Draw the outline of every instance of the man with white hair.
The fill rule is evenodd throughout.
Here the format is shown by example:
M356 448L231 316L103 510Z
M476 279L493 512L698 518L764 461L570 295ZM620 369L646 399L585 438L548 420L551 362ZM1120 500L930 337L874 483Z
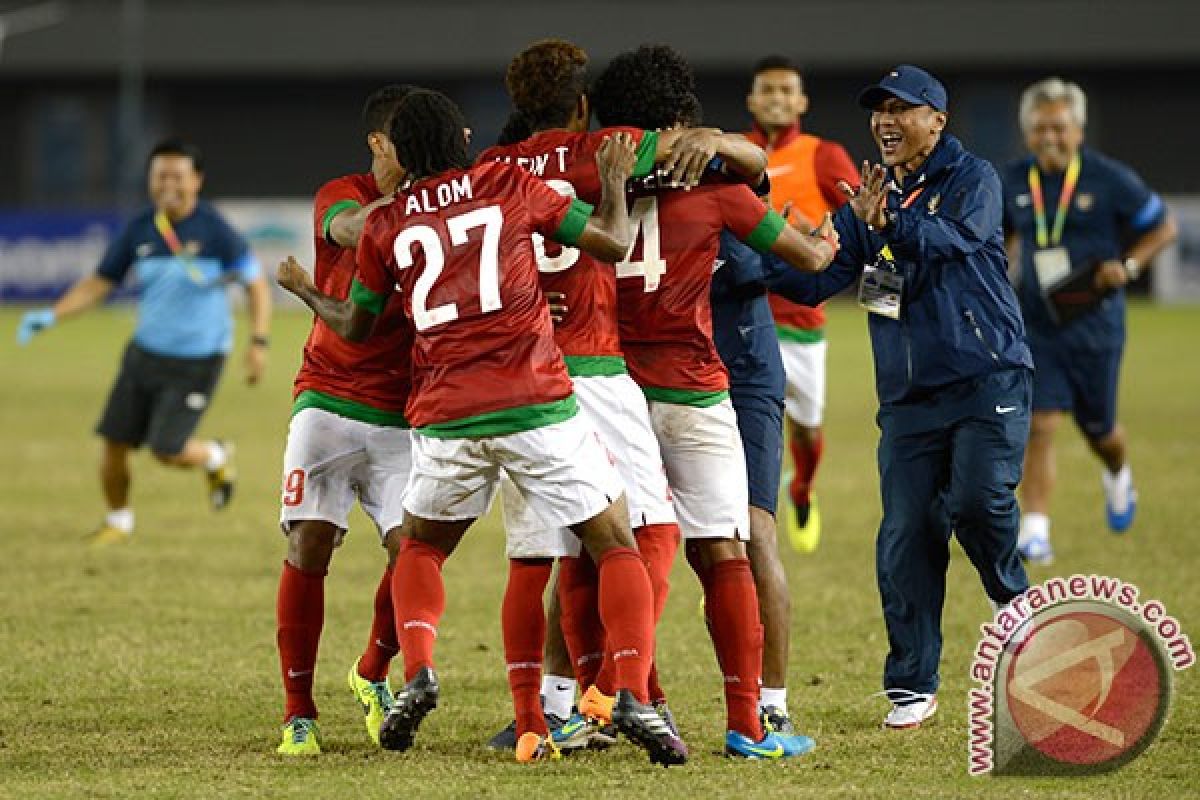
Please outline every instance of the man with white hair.
M1055 479L1053 438L1064 412L1070 411L1091 448L1105 467L1102 477L1108 524L1113 533L1124 533L1133 523L1137 497L1126 453L1126 434L1116 420L1118 374L1125 338L1125 288L1176 235L1175 224L1162 201L1130 168L1083 145L1087 98L1078 85L1050 77L1027 88L1020 101L1020 122L1030 154L1004 169L1004 231L1035 365L1032 421L1021 492L1023 513L1018 549L1028 562L1045 565L1054 559L1049 537L1049 502Z

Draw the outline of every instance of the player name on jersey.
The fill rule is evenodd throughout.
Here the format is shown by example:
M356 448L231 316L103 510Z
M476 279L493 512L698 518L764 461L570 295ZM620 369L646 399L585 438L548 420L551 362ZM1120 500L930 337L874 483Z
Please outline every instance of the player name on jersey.
M407 195L405 203L405 215L428 213L434 213L440 209L461 201L473 199L472 187L469 175L462 175L446 182L421 188Z
M552 157L557 161L557 172L565 174L568 170L568 162L567 158L570 148L565 146L558 146L551 152L527 156L495 155L494 159L501 162L514 164L539 177L544 177Z

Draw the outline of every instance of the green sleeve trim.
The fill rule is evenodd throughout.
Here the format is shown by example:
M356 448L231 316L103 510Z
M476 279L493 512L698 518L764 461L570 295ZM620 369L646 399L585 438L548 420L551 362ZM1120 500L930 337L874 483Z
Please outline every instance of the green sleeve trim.
M350 299L357 305L377 315L381 314L386 304L387 296L374 291L360 283L356 276L352 281L350 293Z
M784 342L803 344L815 344L825 340L825 333L824 328L804 329L777 323L776 328L779 341Z
M499 410L478 415L420 427L416 431L425 436L442 439L463 439L486 438L515 434L563 422L575 416L578 411L576 397L572 394L562 399L545 403Z
M345 199L335 203L328 208L322 218L321 225L321 234L324 239L333 243L330 239L330 228L333 220L336 216L344 211L361 208L361 204L356 201L349 199Z
M769 209L764 217L743 241L752 248L761 253L768 253L784 229L787 223L781 215L773 209Z
M659 133L655 131L644 131L636 151L636 160L631 177L636 178L644 177L652 173L655 167L659 138Z
M342 417L359 421L378 426L409 428L409 423L402 412L381 409L365 404L313 390L305 390L298 395L293 403L292 416L307 408L316 408Z
M623 375L628 373L624 357L620 356L563 356L565 361L570 377L593 377Z
M716 405L729 398L728 390L712 391L703 391L648 387L643 387L643 393L649 401L704 408Z
M551 238L564 245L573 246L577 243L585 228L593 210L591 205L583 201L573 198L567 212L559 226Z

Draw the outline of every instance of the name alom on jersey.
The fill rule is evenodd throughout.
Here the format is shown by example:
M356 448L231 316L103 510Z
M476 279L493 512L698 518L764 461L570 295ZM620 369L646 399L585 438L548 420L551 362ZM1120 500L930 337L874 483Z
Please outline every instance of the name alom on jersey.
M567 155L570 149L565 146L558 146L551 152L528 156L497 156L496 161L504 163L514 164L539 177L544 177L552 157L556 160L558 173L565 173L567 169Z
M465 200L473 199L473 191L469 175L463 175L444 182L422 187L408 194L405 201L405 215L434 213L443 208Z

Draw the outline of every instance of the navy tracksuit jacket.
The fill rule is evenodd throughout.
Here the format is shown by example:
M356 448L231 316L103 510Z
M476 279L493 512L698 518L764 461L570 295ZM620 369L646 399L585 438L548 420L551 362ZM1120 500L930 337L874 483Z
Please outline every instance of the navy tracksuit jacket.
M1032 362L1016 297L1008 281L1002 230L1002 188L991 164L966 151L955 137L945 133L922 167L889 193L890 223L882 234L872 231L845 205L834 216L842 247L833 264L819 275L780 271L776 284L792 297L814 305L850 286L868 264L902 274L905 285L899 320L869 314L880 409L877 419L881 432L878 454L883 516L877 539L877 577L890 644L884 672L884 688L936 692L942 639L940 625L952 532L980 574L987 595L1003 605L1029 586L1015 548L1020 519L1014 491L1020 478L1030 419L1030 377Z

